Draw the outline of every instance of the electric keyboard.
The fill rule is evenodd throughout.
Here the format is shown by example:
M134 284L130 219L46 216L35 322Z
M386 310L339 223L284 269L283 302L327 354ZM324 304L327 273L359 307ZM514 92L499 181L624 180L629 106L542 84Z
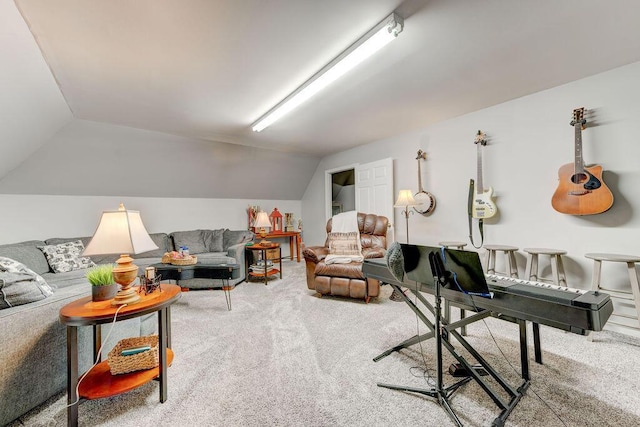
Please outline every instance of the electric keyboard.
M452 289L441 288L442 297L451 304L464 309L476 311L489 310L493 316L507 320L517 319L526 320L582 335L587 335L589 331L601 331L613 311L613 305L609 295L601 292L573 289L544 283L511 278L495 275L486 275L487 283L494 298L474 297ZM393 283L422 292L435 294L434 285L414 282L406 279L402 282L397 281L387 267L385 259L365 259L362 270L365 277L379 280L385 283Z

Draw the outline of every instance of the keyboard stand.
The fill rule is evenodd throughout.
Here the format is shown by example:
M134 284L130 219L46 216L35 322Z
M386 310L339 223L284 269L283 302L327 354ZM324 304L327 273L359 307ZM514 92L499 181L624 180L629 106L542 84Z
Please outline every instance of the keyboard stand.
M527 334L526 321L519 319L515 319L519 326L520 338L521 372L522 382L516 387L509 384L498 373L466 340L456 329L485 318L491 315L488 310L482 310L471 316L450 324L440 315L440 303L439 286L436 286L436 308L419 291L419 285L412 286L405 281L402 285L409 289L418 301L427 308L434 318L433 322L425 314L402 290L398 282L387 282L402 296L403 300L431 332L410 338L377 356L372 360L376 362L394 352L407 347L423 340L435 337L437 341L436 349L437 367L437 387L430 389L425 389L378 383L379 387L422 394L437 398L438 402L448 413L457 426L463 426L449 405L448 399L457 389L471 380L475 380L501 410L499 416L493 421L492 426L503 427L507 418L525 393L530 384L528 360ZM447 387L443 387L442 374L442 359L441 350L443 346L466 370L471 375ZM454 337L492 378L496 381L508 396L507 400L497 393L494 389L472 366L463 356L458 353L449 341L449 336ZM435 330L442 330L440 334L436 335Z

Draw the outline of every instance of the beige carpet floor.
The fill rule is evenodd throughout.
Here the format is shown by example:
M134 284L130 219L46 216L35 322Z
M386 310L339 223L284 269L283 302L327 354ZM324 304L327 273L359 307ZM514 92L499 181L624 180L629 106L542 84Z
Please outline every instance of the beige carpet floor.
M305 286L304 263L285 262L285 278L271 280L267 286L257 282L239 284L231 293L232 310L228 312L222 291L187 291L172 309L174 363L169 369L169 400L162 405L158 400L158 384L153 382L128 393L108 399L82 402L79 407L80 426L400 426L453 426L449 417L434 399L426 396L376 387L378 382L429 388L435 374L434 340L391 355L374 364L371 358L416 333L427 332L405 304L388 300L391 288L384 285L381 297L367 305L360 301L328 297L320 298ZM594 340L542 326L544 365L535 364L531 355L531 386L506 422L510 426L640 426L640 340L611 332L596 333ZM518 331L516 325L494 319L468 326L468 340L506 378L515 384L519 377ZM450 398L453 409L466 426L489 426L500 411L477 384L471 381ZM62 393L10 426L66 426L66 395ZM450 385L455 380L447 374L444 381ZM445 369L454 360L450 357L445 357Z

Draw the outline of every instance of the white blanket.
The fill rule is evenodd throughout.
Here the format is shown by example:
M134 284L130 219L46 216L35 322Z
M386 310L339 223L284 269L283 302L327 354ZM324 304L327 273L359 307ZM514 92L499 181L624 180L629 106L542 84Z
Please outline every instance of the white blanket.
M357 213L355 210L338 214L332 217L332 233L346 233L355 232L357 235L357 243L359 255L334 255L330 254L326 256L325 261L326 264L342 263L359 262L363 262L364 258L362 255L362 251L357 218Z

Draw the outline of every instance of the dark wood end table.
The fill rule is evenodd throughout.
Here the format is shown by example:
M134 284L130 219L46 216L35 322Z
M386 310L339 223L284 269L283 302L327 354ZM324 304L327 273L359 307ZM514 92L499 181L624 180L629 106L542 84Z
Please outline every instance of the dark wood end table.
M245 270L247 281L252 277L264 277L264 284L268 285L268 276L279 274L279 275L282 280L282 257L280 244L276 243L272 243L267 245L257 244L249 245L245 247L249 256L245 256ZM263 272L251 271L249 263L254 261L254 252L257 251L261 253L261 259L263 260L265 268ZM279 263L279 268L271 267L273 268L267 268L268 255L267 253L272 250L277 250L277 257L269 260Z
M145 295L140 294L141 298L139 302L125 306L112 306L110 301L92 302L91 296L76 300L62 307L59 313L60 322L67 327L67 402L71 406L67 406L68 426L78 426L78 406L80 398L93 399L113 396L136 388L158 377L160 384L160 403L167 401L167 367L173 359L173 352L169 349L171 345L170 316L170 306L181 297L180 286L163 283L158 291ZM88 371L76 393L78 382L78 340L77 327L82 326L93 326L94 343L94 352L96 359L100 360L99 350L101 345L101 325L113 322L116 311L118 312L116 321L131 319L156 312L158 316L159 356L159 367L117 375L111 375L107 361L102 361Z

